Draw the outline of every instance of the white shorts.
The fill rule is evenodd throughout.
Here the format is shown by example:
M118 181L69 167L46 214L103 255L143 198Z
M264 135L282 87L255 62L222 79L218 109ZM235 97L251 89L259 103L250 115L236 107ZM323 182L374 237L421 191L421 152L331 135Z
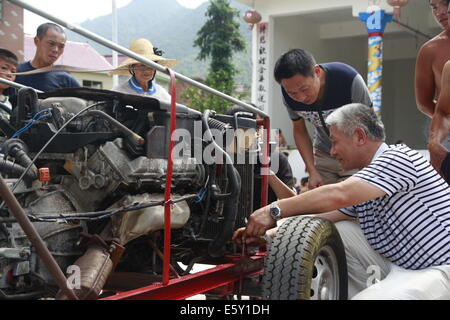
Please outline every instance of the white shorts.
M427 300L450 299L450 265L431 267L419 270L408 270L394 264L372 249L366 240L360 227L358 222L354 221L342 221L335 224L338 230L344 243L347 261L349 282L349 298L357 300Z

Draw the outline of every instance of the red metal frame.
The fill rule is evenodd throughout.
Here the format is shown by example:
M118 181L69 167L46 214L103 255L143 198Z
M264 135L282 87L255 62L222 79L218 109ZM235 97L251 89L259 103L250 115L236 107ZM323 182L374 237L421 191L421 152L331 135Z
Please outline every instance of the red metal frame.
M218 288L227 286L225 292L230 293L236 290L235 285L245 277L255 276L260 274L264 264L264 253L260 253L241 261L239 256L235 256L235 261L226 264L218 265L210 269L170 280L168 284L157 283L137 289L124 292L108 297L100 300L180 300Z
M171 69L167 68L169 74L171 79L170 83L171 91L171 111L170 134L170 138L168 154L168 162L166 183L165 192L165 209L164 213L165 219L164 246L163 278L163 285L167 285L169 283L170 273L170 254L171 232L171 204L172 206L171 197L172 174L173 170L173 151L175 143L173 138L173 134L176 129L176 79L175 75Z
M210 269L180 277L170 280L170 252L171 230L170 225L171 203L171 187L173 163L173 150L175 141L172 139L176 126L176 78L174 73L167 67L171 80L170 86L172 99L171 102L171 118L170 137L167 175L165 193L165 222L164 245L164 257L162 282L158 282L141 288L119 293L100 300L180 300L218 288L222 288L224 292L232 293L237 283L241 284L245 277L249 277L261 274L264 264L264 260L265 252L258 252L252 256L230 256L230 263L218 265ZM270 142L270 119L266 118L262 120L258 120L257 125L261 126L265 129L263 138L264 144L262 158L262 183L261 206L267 205L268 197L268 183Z

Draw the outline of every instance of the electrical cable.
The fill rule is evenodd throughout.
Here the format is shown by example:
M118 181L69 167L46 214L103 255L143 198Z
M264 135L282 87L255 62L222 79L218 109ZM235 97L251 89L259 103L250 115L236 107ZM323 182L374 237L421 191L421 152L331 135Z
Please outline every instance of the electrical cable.
M11 137L13 139L18 137L22 134L29 130L36 122L49 117L52 115L51 110L52 109L44 109L34 115L32 119L22 128L15 132Z
M150 201L150 203L134 203L130 205L114 209L93 212L77 213L69 213L52 215L44 216L44 214L27 214L32 220L39 221L54 221L62 219L67 220L94 220L103 219L122 212L134 211L156 206L165 205L166 201L164 199L160 201ZM176 203L188 200L197 198L197 194L193 195L187 195L173 200L172 203Z
M204 198L207 192L207 188L210 176L208 175L205 185L201 188L197 194L197 200L196 198L195 203L200 203Z

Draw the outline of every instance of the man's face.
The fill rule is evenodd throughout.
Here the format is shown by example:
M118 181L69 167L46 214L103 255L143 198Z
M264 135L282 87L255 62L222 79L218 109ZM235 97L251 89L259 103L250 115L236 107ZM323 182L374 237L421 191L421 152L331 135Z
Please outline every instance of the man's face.
M284 89L289 96L294 100L302 103L310 105L314 103L318 100L320 89L320 80L318 76L320 72L317 68L321 69L317 65L314 70L314 76L304 76L300 74L296 74L290 78L284 79L281 80L281 84Z
M16 66L12 63L6 60L0 58L0 77L10 81L14 81L16 76L10 73L15 73L16 71ZM0 84L0 89L4 89L8 88L8 85L1 83Z
M338 160L341 165L342 169L347 170L355 169L360 168L360 164L358 160L360 158L357 153L358 153L357 142L357 138L355 133L351 136L347 136L344 132L340 130L333 124L330 128L330 138L332 145L332 147L330 151L330 155Z
M429 1L432 12L432 13L437 23L445 30L450 30L450 27L448 21L449 21L448 8L449 7L445 0L431 0Z
M59 32L52 28L49 28L42 40L35 36L36 54L37 58L46 66L50 66L63 54L65 46L66 38L64 34Z

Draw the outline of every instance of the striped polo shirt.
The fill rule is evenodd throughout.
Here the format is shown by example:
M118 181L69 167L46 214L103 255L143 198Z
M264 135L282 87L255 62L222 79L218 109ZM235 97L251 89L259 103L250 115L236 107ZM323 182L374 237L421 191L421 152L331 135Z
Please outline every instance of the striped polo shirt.
M361 179L383 190L386 194L381 197L340 210L342 213L358 218L364 234L372 248L398 266L408 269L423 269L431 266L446 265L450 264L450 187L432 167L428 161L417 152L404 145L389 146L382 144L369 165L353 176Z

